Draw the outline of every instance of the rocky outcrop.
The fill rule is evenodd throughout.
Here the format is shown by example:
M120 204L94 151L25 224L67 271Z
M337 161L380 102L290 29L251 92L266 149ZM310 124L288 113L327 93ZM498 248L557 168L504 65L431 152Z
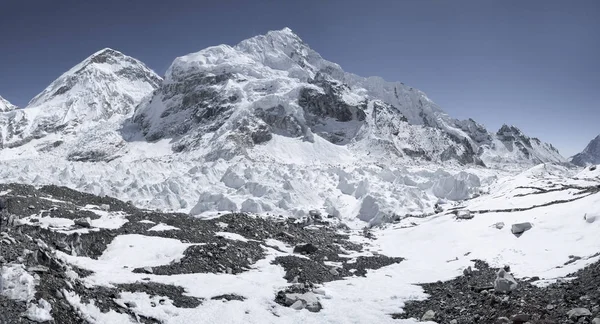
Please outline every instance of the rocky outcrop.
M589 143L586 147L582 152L577 154L570 158L570 162L576 165L581 166L586 166L591 165L600 164L600 135L599 135Z

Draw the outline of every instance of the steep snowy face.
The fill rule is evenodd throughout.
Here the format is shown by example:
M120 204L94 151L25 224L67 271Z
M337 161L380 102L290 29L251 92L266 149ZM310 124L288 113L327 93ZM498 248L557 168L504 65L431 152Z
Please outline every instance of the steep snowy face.
M503 125L500 129L492 138L491 142L481 147L482 153L482 158L485 163L490 165L511 163L521 164L525 163L534 164L549 162L562 163L567 161L555 147L548 143L545 143L536 138L532 138L525 135L517 127L513 126Z
M580 166L586 166L592 164L600 164L600 135L599 135L590 142L582 152L577 154L570 159L571 163Z
M374 151L401 158L434 161L458 160L463 163L478 163L476 142L471 138L469 132L482 131L465 125L464 131L422 92L399 83L388 83L378 78L363 78L344 72L338 65L325 60L287 28L243 41L234 47L223 45L213 47L176 59L166 74L164 83L152 98L141 104L134 117L148 140L152 141L167 137L177 138L172 149L178 151L199 148L207 149L208 158L229 158L241 154L247 154L249 148L268 142L276 135L296 138L303 141L314 142L314 137L319 136L335 145L344 145L369 154Z
M129 115L143 98L151 93L160 85L161 79L141 62L112 49L104 49L94 54L62 75L37 96L31 100L28 106L24 109L16 111L0 127L4 128L6 145L19 145L33 138L38 138L57 131L67 131L85 122L109 119L115 115Z
M5 99L0 96L0 113L5 112L11 111L17 108L16 106L11 104L8 100Z

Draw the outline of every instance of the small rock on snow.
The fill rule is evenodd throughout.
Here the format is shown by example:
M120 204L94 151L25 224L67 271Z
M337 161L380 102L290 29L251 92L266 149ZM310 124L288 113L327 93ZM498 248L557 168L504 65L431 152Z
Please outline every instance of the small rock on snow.
M584 217L584 219L585 219L587 223L591 223L595 222L598 217L599 216L591 215L587 215L587 213Z
M474 218L474 214L472 214L470 210L458 210L457 213L456 218L459 219L470 219Z
M91 228L92 227L91 223L91 219L89 218L78 218L74 220L74 224L79 226L87 228Z
M495 228L500 230L504 228L505 224L504 222L499 222L492 225Z
M532 228L532 224L528 222L523 223L513 224L511 230L512 233L517 236L522 234L526 231L530 230Z

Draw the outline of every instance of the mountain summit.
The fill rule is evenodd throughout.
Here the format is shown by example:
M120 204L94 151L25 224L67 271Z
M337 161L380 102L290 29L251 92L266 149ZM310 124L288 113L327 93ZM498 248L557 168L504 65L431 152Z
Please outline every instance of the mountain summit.
M574 164L580 166L586 166L592 164L600 164L600 135L599 135L591 141L582 152L575 155L575 156L571 157L570 161Z
M521 134L515 137L516 143L507 136L490 133L481 125L472 120L461 121L450 117L422 92L399 82L389 82L377 77L364 78L344 71L340 66L324 59L288 28L244 40L235 46L221 45L208 48L176 59L166 73L163 85L135 112L134 121L141 126L144 135L150 142L163 138L174 138L174 151L193 150L202 147L212 159L229 158L239 155L252 154L247 150L259 145L268 145L274 137L281 136L315 143L317 137L337 146L343 146L358 153L411 161L455 161L462 164L559 162L565 160L552 147L536 140L531 145L529 138Z
M7 112L13 110L17 108L16 106L11 104L8 100L5 99L0 96L0 113L5 112Z
M129 115L141 100L157 88L163 80L138 60L125 55L115 50L106 48L95 53L63 74L39 94L31 100L26 108L14 112L7 122L0 123L0 127L5 129L5 143L13 146L23 144L34 138L38 138L50 133L72 129L83 123L109 119L115 115Z

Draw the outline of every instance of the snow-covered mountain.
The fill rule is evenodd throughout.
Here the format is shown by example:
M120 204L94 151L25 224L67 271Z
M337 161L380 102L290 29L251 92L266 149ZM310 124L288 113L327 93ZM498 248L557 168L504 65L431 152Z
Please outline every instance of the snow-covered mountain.
M0 96L0 113L7 112L13 110L17 108L15 105L13 105L7 100Z
M570 158L570 162L576 165L581 166L586 166L592 164L600 164L600 135L599 135L591 141L582 152L577 154Z
M161 82L161 78L139 61L112 49L104 49L92 55L59 77L44 90L29 102L28 106L23 109L11 111L0 124L2 139L0 146L19 146L35 138L39 138L54 132L68 133L75 131L76 127L91 121L107 120L116 115L130 115L139 102L157 88Z
M536 140L532 142L514 128L518 135L514 139L503 133L493 134L472 120L461 121L451 118L422 92L399 82L389 82L377 77L363 78L343 71L340 66L324 59L289 29L285 28L245 40L233 47L226 45L215 46L176 59L168 70L161 88L137 110L134 119L141 127L146 138L151 141L163 138L174 138L174 151L191 150L210 147L206 154L213 159L224 157L228 159L240 154L248 154L247 150L257 145L268 144L275 135L311 142L318 136L336 145L345 146L356 152L392 157L397 161L457 161L462 164L483 164L480 157L484 156L490 162L516 162L535 163L564 160L553 147Z
M564 160L551 146L529 138L515 128L506 127L494 134L473 120L458 120L450 117L422 92L398 82L389 82L377 77L364 78L343 71L340 66L324 59L287 28L243 41L236 46L220 45L177 58L161 80L141 63L113 50L100 51L66 73L33 100L27 108L0 115L5 148L0 156L0 177L4 181L37 184L59 184L94 194L114 196L144 206L208 216L225 211L277 214L300 217L314 210L351 221L358 220L375 224L412 215L426 215L434 212L436 204L463 200L483 193L500 176L545 162L559 162Z
M529 161L530 163L537 164L547 162L554 162L559 163L566 162L566 160L555 147L548 143L544 143L537 138L532 138L525 135L516 126L511 126L503 125L500 129L486 146L482 158L487 164L500 163L519 163L523 161Z

